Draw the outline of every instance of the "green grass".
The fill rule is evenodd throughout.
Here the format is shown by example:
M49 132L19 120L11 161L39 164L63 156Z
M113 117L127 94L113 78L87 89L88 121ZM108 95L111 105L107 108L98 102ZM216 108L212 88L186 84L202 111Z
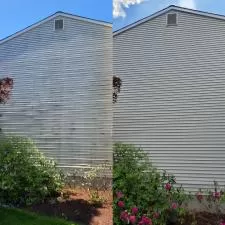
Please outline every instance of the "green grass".
M75 225L74 223L54 218L53 218L42 216L28 212L23 211L18 209L10 209L0 208L0 225Z

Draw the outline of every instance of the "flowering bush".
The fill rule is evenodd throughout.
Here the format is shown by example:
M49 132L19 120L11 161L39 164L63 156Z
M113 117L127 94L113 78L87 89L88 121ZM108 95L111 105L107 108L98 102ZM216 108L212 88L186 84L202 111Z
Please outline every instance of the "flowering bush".
M0 104L5 104L9 98L13 87L13 79L8 77L1 79L0 80Z
M168 175L165 171L162 175L153 167L149 160L149 157L141 150L131 145L117 144L114 147L113 183L114 205L114 224L117 225L127 224L148 225L155 224L153 225L165 224L169 220L173 220L180 212L184 210L181 206L184 201L188 200L187 196L185 195L182 187L176 188L175 186L176 182L174 176Z
M113 103L116 103L118 98L118 93L120 93L121 88L122 84L122 80L118 77L117 76L113 76Z
M54 162L45 158L38 150L34 143L29 139L21 137L11 137L5 136L0 139L0 204L16 206L22 205L26 205L42 201L47 197L55 196L60 191L63 184L62 181L63 178L61 173L58 170Z
M124 197L115 198L114 202L117 202L117 208L114 207L114 224L125 224L146 225L160 225L175 219L174 216L175 215L179 216L181 212L185 211L184 210L178 203L173 202L168 208L168 209L163 210L159 208L158 207L156 212L154 206L149 206L149 210L141 210L137 207L135 206L132 207L128 207L129 203L129 199ZM116 211L117 215L115 215ZM119 196L121 195L116 195Z

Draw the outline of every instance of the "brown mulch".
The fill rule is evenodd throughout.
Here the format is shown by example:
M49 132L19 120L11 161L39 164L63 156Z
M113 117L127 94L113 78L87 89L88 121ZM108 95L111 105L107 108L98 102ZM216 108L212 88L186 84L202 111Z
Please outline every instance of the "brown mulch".
M34 205L26 209L44 215L57 217L65 219L77 223L77 225L113 225L112 198L112 190L103 191L99 191L99 195L105 199L105 201L102 206L96 205L91 203L89 194L88 190L81 188L76 188L72 189L64 189L64 198L58 198L58 201L48 202ZM193 212L186 216L183 224L175 224L178 225L218 225L218 219L216 215L212 213L206 212ZM225 220L225 215L219 217Z
M64 192L68 196L65 198L58 198L58 201L48 202L35 205L31 206L28 210L44 215L52 216L62 218L79 224L77 225L109 225L113 224L112 220L112 194L110 190L106 191L99 191L100 196L106 199L102 206L91 203L89 193L86 189L80 188L75 189L65 189Z
M219 222L220 222L218 218L214 213L204 212L193 212L193 214L187 215L185 218L185 225L193 225L191 224L200 225L219 225L218 221ZM225 215L224 215L220 217L220 218L225 220ZM195 220L193 220L193 215L195 216ZM196 223L192 223L195 221L196 221Z

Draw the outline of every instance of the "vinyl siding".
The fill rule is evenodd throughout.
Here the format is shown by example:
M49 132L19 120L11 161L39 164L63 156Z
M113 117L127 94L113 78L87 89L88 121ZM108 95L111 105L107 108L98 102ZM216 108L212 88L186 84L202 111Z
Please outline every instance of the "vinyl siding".
M198 188L210 188L215 178L221 185L225 185L225 94L225 21L178 11L178 25L166 27L166 14L162 15L114 36L114 51L113 55L114 73L122 79L123 84L118 103L114 105L113 124L113 140L133 144L144 149L149 155L154 165L176 175L177 181L190 191L194 191Z
M65 17L56 17L64 19L64 30L54 30L54 19L51 20L0 45L0 77L11 76L14 80L14 88L12 93L12 97L8 104L0 106L2 117L0 117L0 126L4 132L11 134L15 134L27 136L33 138L36 142L40 150L47 156L56 159L60 167L68 168L79 167L84 167L105 162L111 162L112 158L112 30L110 27L82 21Z

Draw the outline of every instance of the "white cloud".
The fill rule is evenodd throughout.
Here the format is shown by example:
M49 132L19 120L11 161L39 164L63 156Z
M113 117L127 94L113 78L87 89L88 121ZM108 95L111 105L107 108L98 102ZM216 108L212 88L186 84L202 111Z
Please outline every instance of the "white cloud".
M126 15L125 8L129 8L130 4L131 5L139 4L146 0L113 0L113 17L115 18L120 17L124 17L122 18L126 17Z
M196 9L196 4L195 0L179 0L179 5L182 7L193 9Z

